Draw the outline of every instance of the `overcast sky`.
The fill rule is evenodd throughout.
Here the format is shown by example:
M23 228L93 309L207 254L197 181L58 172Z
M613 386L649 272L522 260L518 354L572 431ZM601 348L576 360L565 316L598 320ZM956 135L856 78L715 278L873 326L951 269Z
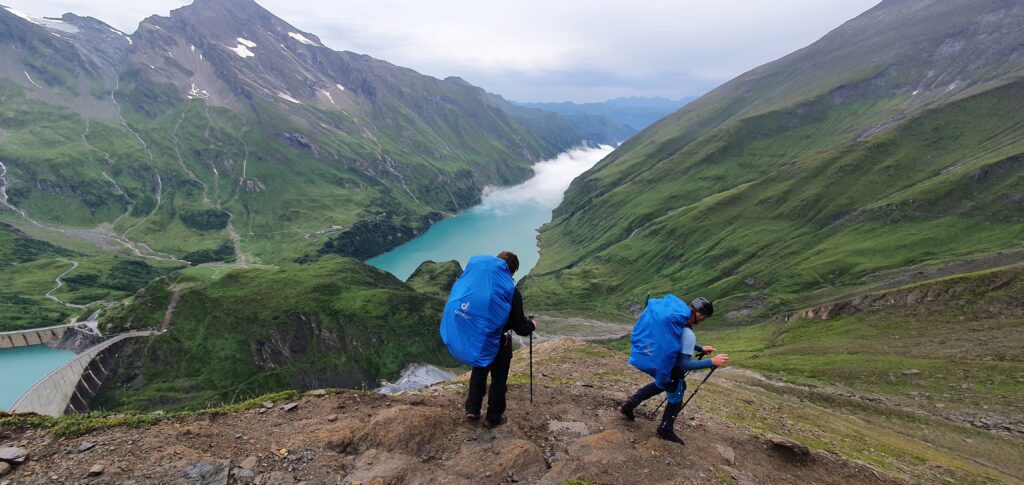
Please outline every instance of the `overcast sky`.
M257 0L265 8L300 29L318 35L327 47L363 53L440 78L455 76L516 101L599 101L621 96L664 96L672 98L699 95L746 71L807 45L876 4L879 0L679 0L651 1L519 0L503 2L472 0L305 0ZM166 16L170 10L187 4L192 0L86 0L0 0L3 4L34 16L59 16L65 12L93 16L131 34L144 17L155 14Z

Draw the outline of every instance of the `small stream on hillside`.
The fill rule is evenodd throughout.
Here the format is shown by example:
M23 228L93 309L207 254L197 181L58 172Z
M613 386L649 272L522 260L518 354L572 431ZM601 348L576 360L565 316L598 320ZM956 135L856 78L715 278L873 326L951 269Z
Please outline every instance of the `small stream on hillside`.
M521 269L515 275L517 279L527 274L537 263L539 255L536 238L540 227L551 220L552 210L560 203L571 181L609 154L614 149L608 145L595 148L581 148L567 151L550 160L539 162L534 166L535 176L516 186L485 190L481 203L456 216L438 222L422 235L389 252L370 259L367 263L390 272L405 281L423 261L439 261L458 260L464 267L470 257L480 254L495 255L504 249L518 254Z

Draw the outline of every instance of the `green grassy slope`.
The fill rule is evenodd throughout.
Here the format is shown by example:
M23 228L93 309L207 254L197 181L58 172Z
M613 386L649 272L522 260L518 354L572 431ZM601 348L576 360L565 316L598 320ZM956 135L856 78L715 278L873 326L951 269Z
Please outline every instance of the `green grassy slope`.
M997 2L975 1L942 6L943 12L922 16L910 6L928 2L886 2L811 46L740 77L637 135L573 183L552 222L541 230L541 260L523 286L531 301L552 309L591 310L618 316L650 292L726 298L725 310L754 305L770 311L804 301L813 291L856 287L876 280L879 273L921 264L943 264L970 256L1024 246L1024 80L1024 58L1012 49L1021 34L1006 25L1024 14ZM996 11L1010 18L957 32L970 18ZM942 85L932 70L939 61L947 73L964 73L955 83ZM978 55L985 34L991 52ZM868 35L896 27L879 39Z
M181 291L167 333L134 342L124 353L116 372L105 384L93 407L114 409L193 408L224 402L235 402L270 391L327 387L375 387L379 378L394 378L409 361L449 365L453 363L437 336L437 324L444 302L437 297L419 293L392 276L354 260L329 257L320 262L295 268L218 269L214 267L193 268L152 283L132 303L111 309L101 322L108 330L161 327L174 290Z
M162 262L151 262L96 253L73 251L36 239L6 224L0 224L0 299L0 331L5 331L63 324L72 316L82 320L108 303L112 303L132 295L138 289L147 285L149 281L172 270L176 265ZM63 274L62 285L59 289L54 279ZM48 293L66 304L46 297ZM73 262L80 263L73 271Z

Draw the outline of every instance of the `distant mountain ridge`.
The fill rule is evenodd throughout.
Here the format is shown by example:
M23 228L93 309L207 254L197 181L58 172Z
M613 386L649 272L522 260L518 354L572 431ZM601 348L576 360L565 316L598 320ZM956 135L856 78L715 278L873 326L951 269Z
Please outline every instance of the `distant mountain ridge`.
M7 140L0 152L6 166L9 203L45 223L90 228L106 222L105 239L124 239L149 256L193 261L243 259L283 262L352 246L346 240L372 240L372 251L384 251L423 231L432 221L475 204L484 186L518 183L531 175L531 164L584 142L583 136L541 137L509 116L483 90L456 78L440 80L363 55L329 50L315 35L293 27L250 0L198 0L192 4L143 21L135 33L127 35L95 19L68 14L58 20L37 19L5 7L0 9L0 92L5 100L0 126ZM367 239L363 231L371 225L380 237ZM17 224L27 222L7 214L2 217Z
M550 110L523 106L506 100L502 96L492 94L492 98L505 112L539 137L552 144L561 146L573 140L583 139L587 144L616 146L633 135L639 130L620 123L607 116L594 114L572 113L565 114Z
M546 103L524 102L512 102L516 105L558 113L568 118L595 116L605 117L636 131L640 131L656 121L676 111L698 97L689 96L677 100L673 100L663 97L621 97L602 102L583 103L579 104L571 102L550 102Z
M620 315L641 304L646 293L704 294L721 300L722 309L740 314L771 313L853 289L959 261L979 259L1024 245L1024 30L1024 3L995 0L945 2L930 0L887 0L801 50L741 75L639 133L573 182L552 221L540 231L541 261L524 283L526 296L548 308L594 310Z

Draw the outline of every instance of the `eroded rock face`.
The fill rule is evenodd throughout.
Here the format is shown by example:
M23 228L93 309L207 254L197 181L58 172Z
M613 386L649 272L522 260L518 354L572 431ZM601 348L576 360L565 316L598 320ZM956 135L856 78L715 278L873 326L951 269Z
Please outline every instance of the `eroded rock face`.
M587 477L613 477L615 470L622 468L629 462L633 446L624 434L616 430L607 430L600 433L589 435L574 442L568 446L568 458L554 463L550 472L544 477L544 481L559 481L575 479L583 479Z
M375 449L366 452L356 458L354 470L346 476L343 482L349 484L361 483L366 484L396 485L401 484L428 484L437 483L445 474L435 466L422 463L414 457L401 453L394 453ZM449 478L444 478L446 483L460 483Z
M191 481L205 485L225 485L228 483L230 468L230 460L216 460L214 461L201 461L189 463L185 469L184 475Z
M472 480L476 482L503 480L511 477L518 481L528 481L539 477L547 471L547 464L542 451L533 443L520 439L512 439L495 442L491 445L466 446L452 462L447 471L454 475Z
M403 452L414 456L429 455L435 447L434 445L445 437L445 428L452 425L453 420L450 414L439 408L401 405L388 408L376 414L367 425L364 434L355 442L359 450L367 450L375 448L388 451Z
M811 450L805 445L796 441L774 434L769 434L764 437L764 441L767 446L781 452L786 453L796 458L806 459L811 457Z
M328 449L340 453L344 453L350 449L362 435L365 427L365 423L351 418L346 418L331 425L324 429L318 431L313 434L313 441L317 443L321 443Z

